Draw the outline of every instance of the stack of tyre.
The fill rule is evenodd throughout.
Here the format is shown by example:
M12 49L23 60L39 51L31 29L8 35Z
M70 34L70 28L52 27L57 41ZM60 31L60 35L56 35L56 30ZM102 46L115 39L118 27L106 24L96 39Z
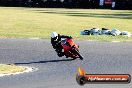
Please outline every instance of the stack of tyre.
M131 37L131 33L127 31L122 31L122 32L117 29L113 28L115 29L110 30L106 28L98 29L100 28L93 28L91 29L86 29L82 31L81 30L81 35L111 35L116 36L120 35L124 36Z

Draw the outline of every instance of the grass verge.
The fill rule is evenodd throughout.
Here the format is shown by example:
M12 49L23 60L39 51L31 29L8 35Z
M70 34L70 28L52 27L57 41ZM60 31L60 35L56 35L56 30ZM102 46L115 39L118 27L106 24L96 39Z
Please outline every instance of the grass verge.
M120 36L104 36L82 36L80 35L80 31L87 28L94 28L92 27L99 28L110 28L108 29L116 28L120 30L121 31L128 31L132 33L132 10L115 10L87 9L59 9L53 8L55 9L49 8L30 8L12 7L0 7L0 37L3 38L29 38L33 37L46 38L50 38L50 33L54 31L55 31L61 34L70 35L74 37L74 38L90 40L110 41L112 40L119 41L132 41L132 37L130 38L128 38Z
M8 74L12 73L21 72L25 71L25 68L23 67L18 66L14 65L12 65L0 64L0 74Z

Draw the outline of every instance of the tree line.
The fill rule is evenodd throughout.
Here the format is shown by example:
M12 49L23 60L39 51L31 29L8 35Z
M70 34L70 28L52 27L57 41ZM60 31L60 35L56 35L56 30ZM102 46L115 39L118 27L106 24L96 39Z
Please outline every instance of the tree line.
M32 7L51 7L55 8L53 7L57 8L62 7L77 8L97 8L98 6L98 2L99 4L98 0L0 0L0 5L3 6L17 6Z

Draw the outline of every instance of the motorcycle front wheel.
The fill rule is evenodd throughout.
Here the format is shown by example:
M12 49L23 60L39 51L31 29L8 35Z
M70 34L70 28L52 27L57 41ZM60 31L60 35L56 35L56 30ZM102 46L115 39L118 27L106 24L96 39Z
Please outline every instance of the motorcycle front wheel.
M73 52L78 55L81 60L83 60L83 57L76 48L73 48Z

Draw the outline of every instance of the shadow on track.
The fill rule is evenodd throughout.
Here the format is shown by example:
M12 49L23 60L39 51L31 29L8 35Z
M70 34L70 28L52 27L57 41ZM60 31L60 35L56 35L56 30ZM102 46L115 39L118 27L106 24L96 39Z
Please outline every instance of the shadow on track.
M42 61L30 62L18 63L14 63L15 65L24 64L29 64L40 63L38 64L42 63L55 62L62 62L71 61L75 59L64 59L62 60L52 60Z

